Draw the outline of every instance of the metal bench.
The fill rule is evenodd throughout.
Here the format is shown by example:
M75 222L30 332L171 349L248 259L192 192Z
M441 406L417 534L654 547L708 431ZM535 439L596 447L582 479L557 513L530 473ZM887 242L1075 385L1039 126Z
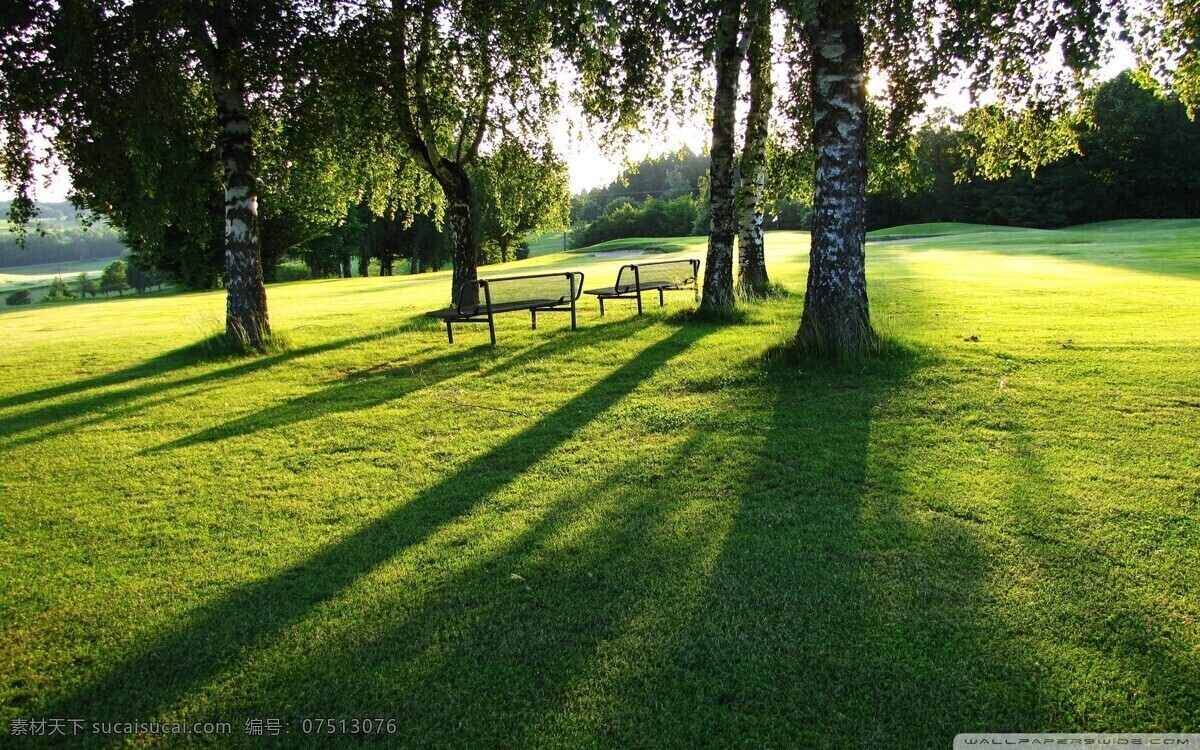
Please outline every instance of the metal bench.
M582 290L584 275L578 271L483 279L465 282L460 289L457 304L453 307L426 313L427 316L445 320L449 342L453 343L453 323L487 323L492 345L496 343L494 316L500 313L524 310L531 311L532 327L535 331L537 312L561 311L570 313L572 330L576 329L576 302Z
M604 316L604 304L606 299L625 299L636 298L638 314L642 315L643 309L641 295L643 291L658 291L661 306L665 305L664 292L690 289L694 290L697 301L699 300L699 289L697 283L700 261L696 259L677 259L624 265L619 270L616 282L613 287L599 289L585 290L587 294L595 295L599 300L601 316Z

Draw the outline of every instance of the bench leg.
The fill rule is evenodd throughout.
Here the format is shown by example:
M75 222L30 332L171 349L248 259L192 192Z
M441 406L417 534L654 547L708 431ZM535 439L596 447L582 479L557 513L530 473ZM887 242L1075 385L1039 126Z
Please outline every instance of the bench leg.
M576 307L572 299L571 310L571 324L572 330L576 330Z
M531 328L532 330L536 330L536 310L531 308L531 319L532 323Z
M639 288L636 295L637 301L637 310L639 316L643 314L643 307L642 303L641 292Z
M599 296L600 314L602 318L605 314L604 305L604 298Z
M666 306L665 305L664 296L664 292L661 288L659 291L660 301L660 307Z
M494 323L494 317L490 315L488 317L488 323L491 342L493 346L496 344L496 339Z
M453 344L453 337L452 326L451 321L447 320L446 323L448 338L450 344Z

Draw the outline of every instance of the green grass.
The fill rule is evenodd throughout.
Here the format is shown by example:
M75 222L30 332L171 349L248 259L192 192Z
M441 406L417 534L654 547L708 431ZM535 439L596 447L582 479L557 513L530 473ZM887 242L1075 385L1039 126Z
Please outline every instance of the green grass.
M270 287L271 320L289 348L257 358L207 359L199 343L222 326L223 294L188 294L6 311L0 374L0 582L0 716L231 721L237 734L211 745L330 746L301 732L304 717L394 717L399 747L427 747L948 747L957 731L1200 731L1200 393L1198 325L1200 222L1143 222L1020 235L984 233L868 246L872 315L890 344L884 358L842 365L796 360L785 349L800 317L801 293L750 307L743 323L718 326L686 322L692 296L678 293L640 319L616 303L602 320L589 300L574 333L563 316L502 317L495 349L482 326L461 328L452 347L422 312L446 303L450 274L301 282ZM623 260L554 253L484 273L581 268L591 284L610 283ZM808 236L768 234L771 279L802 292ZM276 740L242 735L245 720L285 718L292 733ZM703 258L704 238L682 238L671 246ZM144 736L137 745L183 744Z
M587 247L570 251L577 254L599 254L631 250L649 250L654 253L673 253L685 250L703 253L707 246L707 237L654 238L628 238L612 240ZM796 233L778 233L791 237Z
M563 248L563 231L557 230L537 235L531 235L525 239L529 244L531 258L555 253L562 252Z
M1020 228L1012 227L949 222L938 222L898 226L873 231L868 233L868 240L873 241L904 239L915 239L942 236L985 233L995 233L1018 232L1025 231Z

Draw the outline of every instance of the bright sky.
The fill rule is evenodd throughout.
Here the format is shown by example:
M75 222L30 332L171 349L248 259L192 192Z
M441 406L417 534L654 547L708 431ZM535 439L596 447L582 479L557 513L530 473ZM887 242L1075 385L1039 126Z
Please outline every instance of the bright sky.
M687 146L698 153L704 149L710 138L710 126L704 115L697 115L685 122L674 123L648 137L635 138L621 154L606 153L601 147L598 133L587 131L575 116L563 115L555 126L553 140L557 151L569 163L570 189L573 194L585 189L607 185L617 177L627 163L635 163L649 155L675 151ZM35 198L44 202L64 201L71 185L63 169L48 174L43 169ZM938 97L930 102L931 106L943 106L961 114L971 106L963 82L950 82ZM1120 45L1109 63L1098 72L1097 80L1106 80L1134 64L1134 52L1126 45ZM0 201L12 198L12 190L5 186L0 192Z

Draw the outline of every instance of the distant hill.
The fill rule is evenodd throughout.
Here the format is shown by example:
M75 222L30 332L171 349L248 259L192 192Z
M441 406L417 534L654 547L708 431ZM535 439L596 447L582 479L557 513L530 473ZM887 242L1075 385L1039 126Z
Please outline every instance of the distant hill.
M77 211L70 203L38 203L38 215L30 224L24 249L17 245L16 236L7 220L10 202L4 200L0 205L0 254L0 267L7 268L53 263L94 260L121 257L127 253L127 249L121 242L119 233L102 220L87 228L83 223L88 214Z
M33 223L43 222L56 224L60 226L69 225L80 226L83 220L90 212L80 212L68 202L48 202L37 204L37 215ZM11 204L11 201L0 201L0 219L6 226Z

